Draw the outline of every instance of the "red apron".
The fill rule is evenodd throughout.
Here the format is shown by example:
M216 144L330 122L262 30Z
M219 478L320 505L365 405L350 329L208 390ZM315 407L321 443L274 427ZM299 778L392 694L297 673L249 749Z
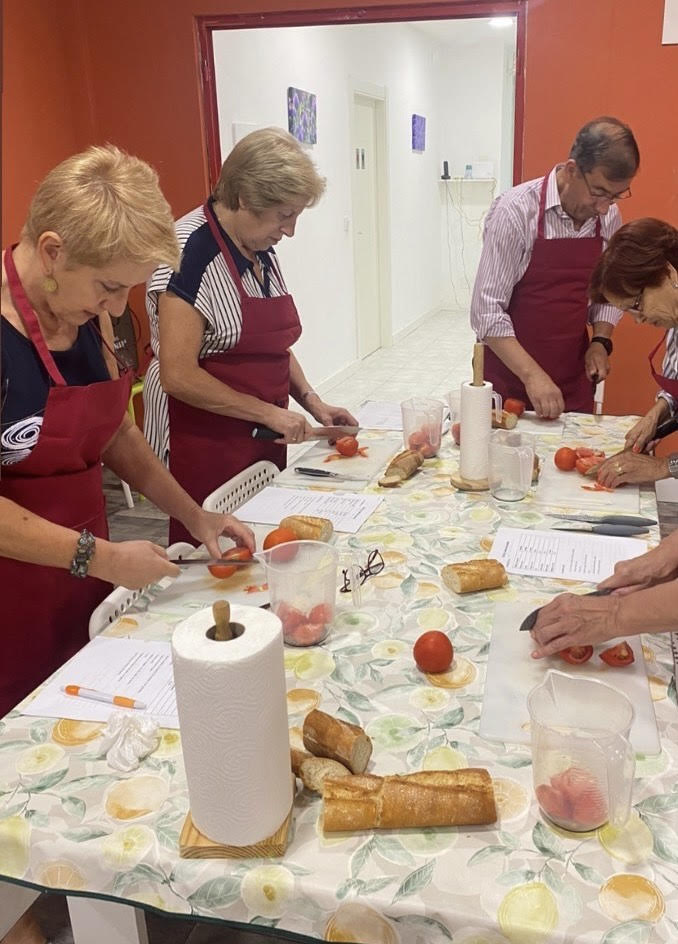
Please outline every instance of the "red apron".
M648 356L651 373L658 386L676 400L678 400L678 379L674 378L669 378L657 372L654 367L653 360L655 355L668 336L668 331L665 335L653 349Z
M603 248L599 217L596 222L595 237L545 239L544 234L544 217L548 175L543 180L541 188L537 234L527 270L514 288L508 310L518 341L560 388L565 402L565 411L591 413L593 409L593 384L585 374L584 357L589 344L588 325L588 285L590 277ZM504 398L513 397L525 401L529 410L533 407L519 378L488 348L485 353L485 377Z
M38 441L26 459L3 467L0 479L0 494L49 521L79 531L86 527L97 537L107 538L108 532L101 469L101 453L119 427L128 404L131 376L77 387L67 385L45 343L38 321L21 284L9 249L4 253L10 295L39 356L52 381ZM3 662L0 674L0 716L6 713L88 641L88 622L92 611L111 590L110 584L94 578L75 579L66 569L43 566L0 557Z
M224 240L211 207L206 204L204 210L208 223L240 295L242 322L241 336L236 346L230 350L201 359L198 364L212 376L237 391L285 408L289 401L289 348L300 338L301 328L293 298L288 294L276 297L252 297L245 293L239 272ZM203 410L168 395L170 433L169 466L171 473L197 503L201 504L207 495L235 475L257 461L270 460L283 470L286 460L286 447L264 440L254 440L251 435L255 423ZM170 518L169 541L195 541L179 521Z

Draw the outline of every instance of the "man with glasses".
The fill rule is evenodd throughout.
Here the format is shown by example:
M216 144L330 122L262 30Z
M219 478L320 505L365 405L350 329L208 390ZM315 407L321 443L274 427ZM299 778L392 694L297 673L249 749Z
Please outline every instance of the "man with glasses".
M485 376L504 399L510 397L522 400L542 418L557 418L562 411L593 412L593 386L608 375L612 331L623 313L609 304L589 304L588 281L606 244L622 223L616 202L631 196L630 184L639 167L639 149L630 128L614 117L601 117L589 122L578 132L568 159L545 176L519 185L496 198L485 221L483 246L471 303L471 324L478 338L486 343ZM593 329L589 341L588 325Z

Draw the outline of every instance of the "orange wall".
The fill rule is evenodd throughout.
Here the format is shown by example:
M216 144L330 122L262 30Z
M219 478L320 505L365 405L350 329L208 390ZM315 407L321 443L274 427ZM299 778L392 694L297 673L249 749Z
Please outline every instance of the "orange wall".
M45 54L58 59L77 36L79 52L75 57L87 74L86 88L72 77L55 80L51 70L42 69L25 115L19 114L18 98L25 94L17 81L6 77L5 175L16 189L12 211L15 216L34 180L61 156L61 150L93 140L111 140L147 159L158 168L166 195L178 216L204 197L207 184L199 98L194 16L199 14L268 12L286 10L341 9L353 5L341 0L142 0L117 0L113 3L65 0L56 5L47 0L5 0L5 46L24 78L34 63L44 66ZM524 146L524 177L536 176L565 156L575 131L585 120L601 113L615 114L632 124L641 148L642 168L633 188L634 196L622 206L625 219L646 215L662 216L678 226L678 195L673 168L678 150L678 126L672 119L678 95L678 46L660 46L664 0L528 0ZM644 357L657 333L655 329L636 327L626 318L615 334L614 369L607 387L606 410L620 413L645 411L655 391ZM62 114L69 87L75 108L86 110L88 118L70 132L52 128L54 115ZM49 121L50 138L43 147L45 112ZM383 0L362 0L361 8L379 6ZM390 0L393 5L405 6L409 0ZM14 48L15 30L21 41ZM61 31L63 43L54 42Z

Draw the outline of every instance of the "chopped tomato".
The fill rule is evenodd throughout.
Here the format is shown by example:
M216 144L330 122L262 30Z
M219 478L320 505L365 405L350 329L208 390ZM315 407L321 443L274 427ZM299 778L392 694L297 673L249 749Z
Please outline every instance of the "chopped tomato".
M414 432L408 437L408 445L411 450L415 451L419 451L424 458L432 458L437 454L438 448L433 441L434 437L428 429L422 429Z
M333 613L332 608L329 604L321 603L313 607L310 611L308 617L309 622L313 623L326 624L332 622Z
M353 436L345 436L339 439L338 439L335 445L336 450L343 456L348 457L354 456L358 452L359 446L358 440Z
M270 532L266 537L263 543L263 549L268 550L277 549L271 556L271 562L275 564L288 562L294 558L298 552L296 545L297 538L295 533L291 528L279 527Z
M284 639L286 643L299 646L309 646L314 645L322 641L327 634L327 625L318 623L305 622L296 626L292 631L285 634Z
M593 654L593 648L590 644L586 646L577 646L569 647L559 652L559 656L566 662L571 665L578 665L583 664L589 660Z
M554 463L559 470L566 471L570 471L574 469L577 461L576 451L568 447L561 447L556 452L554 456Z
M591 830L603 824L608 818L607 804L595 776L581 767L571 766L550 778L552 787L562 795L565 806L569 808L569 816L560 821L562 825L571 830Z
M578 458L589 458L594 456L599 457L604 460L606 454L600 450L595 450L589 447L583 446L578 446L574 448Z
M223 554L223 560L229 560L246 562L252 560L252 553L247 547L235 547L230 549ZM217 579L225 579L233 575L239 568L236 566L232 566L225 564L208 565L209 572Z
M548 817L556 822L560 822L564 820L569 821L571 813L570 805L564 793L560 790L548 784L539 784L535 790L536 795L539 805L543 811Z
M577 472L584 476L590 476L595 475L595 472L605 459L598 456L589 456L587 457L581 457L577 458L575 463Z
M284 635L286 636L293 632L296 628L307 620L306 614L284 601L280 601L276 606L274 611L281 621Z
M615 489L604 486L597 482L592 483L594 484L588 485L581 485L580 487L584 490L595 492L604 492L613 493Z
M519 417L525 412L526 405L523 401L516 398L507 398L504 402L503 407L506 412L512 413Z
M632 664L635 660L633 651L629 645L625 642L621 642L605 650L600 654L600 658L607 664L614 667L622 667Z

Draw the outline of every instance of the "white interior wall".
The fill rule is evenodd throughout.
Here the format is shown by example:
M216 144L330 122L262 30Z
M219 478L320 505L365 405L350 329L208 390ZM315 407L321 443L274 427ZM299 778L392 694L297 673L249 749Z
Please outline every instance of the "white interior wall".
M351 83L369 83L386 88L390 208L392 331L396 335L442 306L455 305L455 287L463 273L460 236L451 224L452 253L447 252L446 206L440 177L443 157L450 161L451 174L470 159L491 159L499 166L501 142L502 39L490 37L492 53L475 47L451 49L409 24L365 24L358 26L309 27L271 30L224 30L213 33L222 156L233 146L232 123L287 126L286 89L291 85L317 94L318 144L309 149L321 173L328 178L327 192L318 206L301 216L295 237L278 245L286 280L299 310L304 332L295 349L312 383L320 383L353 364L357 356L351 219L350 140ZM411 150L411 113L426 116L426 151L417 154ZM466 270L477 256L466 246ZM252 62L258 63L254 82Z

